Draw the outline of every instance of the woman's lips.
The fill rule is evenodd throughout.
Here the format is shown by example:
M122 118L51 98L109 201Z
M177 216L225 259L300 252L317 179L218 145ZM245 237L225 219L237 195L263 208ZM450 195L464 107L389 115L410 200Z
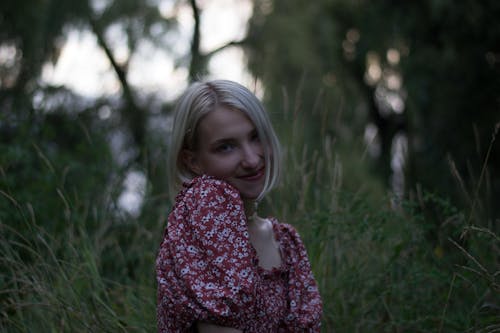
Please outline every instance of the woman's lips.
M253 181L260 180L262 176L263 176L265 172L265 168L264 167L253 173L248 174L238 177L239 178L248 181Z

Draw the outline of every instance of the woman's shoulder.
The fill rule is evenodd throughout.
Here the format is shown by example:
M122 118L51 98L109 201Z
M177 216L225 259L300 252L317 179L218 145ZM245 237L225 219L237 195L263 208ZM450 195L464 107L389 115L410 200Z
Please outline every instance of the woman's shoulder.
M184 183L184 187L176 198L176 201L193 200L197 201L201 200L205 201L219 198L228 198L239 199L240 195L238 190L226 181L207 175L202 175L195 177L188 182Z
M285 235L293 237L293 238L300 237L298 232L295 227L290 224L282 222L280 222L277 218L273 217L269 217L268 219L273 223L274 229L278 231L281 235Z
M292 225L287 223L280 223L276 218L270 218L274 226L274 230L282 245L287 249L295 249L294 251L302 252L304 248L304 245L300 235L296 228Z

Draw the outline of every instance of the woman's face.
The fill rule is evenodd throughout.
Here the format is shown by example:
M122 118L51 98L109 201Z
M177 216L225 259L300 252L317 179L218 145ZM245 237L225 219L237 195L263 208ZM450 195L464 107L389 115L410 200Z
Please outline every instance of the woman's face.
M265 167L264 150L256 129L251 120L242 112L221 107L209 113L202 118L197 129L197 149L193 151L183 150L183 160L191 171L199 175L206 174L226 181L238 189L243 199L256 199L263 189L265 180Z

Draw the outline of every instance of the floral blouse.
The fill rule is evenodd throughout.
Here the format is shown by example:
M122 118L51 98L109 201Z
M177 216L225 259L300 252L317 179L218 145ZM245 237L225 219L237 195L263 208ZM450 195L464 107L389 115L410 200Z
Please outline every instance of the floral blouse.
M282 261L281 267L266 269L259 266L257 254L250 242L243 204L238 191L226 182L207 176L200 176L187 183L176 199L156 260L158 291L157 315L159 332L195 332L197 321L235 328L245 332L319 332L322 310L322 302L310 266L305 248L296 230L291 225L281 224L271 218L276 239L280 246Z

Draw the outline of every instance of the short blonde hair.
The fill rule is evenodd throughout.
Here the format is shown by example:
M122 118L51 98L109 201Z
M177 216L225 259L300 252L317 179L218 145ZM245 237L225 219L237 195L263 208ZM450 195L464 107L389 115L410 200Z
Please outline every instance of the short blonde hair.
M281 169L281 150L279 142L268 115L262 104L255 95L239 83L227 80L215 80L203 82L197 82L190 85L178 100L174 110L173 126L168 156L168 170L169 192L173 200L180 189L183 183L191 180L195 176L182 161L181 155L182 149L195 149L197 140L197 126L204 115L220 107L225 107L231 110L237 110L243 112L254 124L264 148L265 168L265 182L263 190L257 199L258 201L278 183Z

